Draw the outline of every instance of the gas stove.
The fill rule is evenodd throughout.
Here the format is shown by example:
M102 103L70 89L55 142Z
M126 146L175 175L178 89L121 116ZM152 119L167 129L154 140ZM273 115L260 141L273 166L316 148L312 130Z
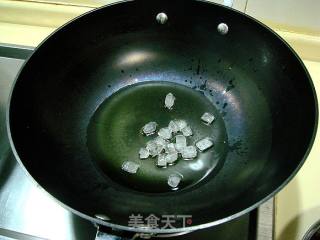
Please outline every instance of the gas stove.
M90 222L75 215L61 206L48 194L35 184L27 174L20 166L15 159L11 151L6 132L5 119L6 106L11 86L19 70L27 58L34 52L32 48L22 46L4 45L0 45L0 239L22 239L26 240L45 239L75 239L79 240L84 239L96 239L97 228ZM271 199L257 209L230 222L214 227L180 236L171 237L170 239L198 240L215 239L231 240L235 239L240 240L273 240L274 211L274 201ZM108 234L102 234L99 239L105 239L114 240L119 238L108 236Z

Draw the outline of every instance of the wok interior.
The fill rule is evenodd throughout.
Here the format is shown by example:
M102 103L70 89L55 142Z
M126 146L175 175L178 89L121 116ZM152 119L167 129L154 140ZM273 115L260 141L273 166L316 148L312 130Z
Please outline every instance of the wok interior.
M10 128L14 146L21 161L31 175L42 187L59 200L74 209L90 216L99 213L108 215L112 224L128 225L128 216L133 213L162 215L167 214L193 214L193 226L222 219L249 208L276 190L293 175L301 164L312 140L315 127L315 97L309 78L300 62L282 41L269 31L249 18L219 6L195 1L184 2L178 1L142 1L123 3L102 9L73 21L49 38L33 55L21 72L12 94L10 109ZM101 103L115 92L131 84L145 81L168 81L203 91L210 101L220 111L227 132L229 149L223 165L216 175L207 179L194 187L175 192L160 194L150 194L124 187L102 173L90 156L87 145L87 129L90 119ZM162 26L155 21L156 14L163 11L168 14L169 21ZM215 28L221 22L227 23L230 30L227 35L220 35ZM200 89L205 83L205 89Z

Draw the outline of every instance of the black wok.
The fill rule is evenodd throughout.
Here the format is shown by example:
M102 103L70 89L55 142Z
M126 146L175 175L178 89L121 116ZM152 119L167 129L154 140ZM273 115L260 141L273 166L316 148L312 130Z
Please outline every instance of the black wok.
M158 0L124 2L95 10L72 21L61 28L43 42L23 67L12 90L7 122L12 148L17 158L34 180L67 208L79 215L98 224L130 231L164 233L196 230L225 222L246 213L273 196L288 183L301 167L309 152L314 139L317 125L317 102L314 88L309 75L302 62L290 47L272 31L257 21L236 11L214 4L201 1ZM181 161L170 169L157 169L153 161L145 161L136 175L125 174L121 169L121 164L127 160L139 161L137 151L147 141L139 132L144 123L155 119L162 127L172 118L185 118L194 129L195 133L192 142L205 135L214 138L215 146L203 154L194 163ZM131 214L151 215L192 215L192 221L183 227L182 221L178 221L175 229L132 228L127 225ZM183 172L184 178L180 189L174 192L167 188L166 177L173 171ZM170 112L163 109L164 95L172 91L177 97L176 107ZM213 113L218 117L212 127L204 126L199 119L205 110ZM230 29L226 35L216 30L219 23L226 23ZM156 20L157 13L165 12L168 19L163 18ZM106 221L95 218L96 213L108 216Z

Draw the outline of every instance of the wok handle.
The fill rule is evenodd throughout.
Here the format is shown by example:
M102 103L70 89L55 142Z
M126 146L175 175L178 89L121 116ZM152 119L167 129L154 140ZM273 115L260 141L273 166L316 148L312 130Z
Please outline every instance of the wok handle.
M97 226L97 231L96 235L95 240L134 240L140 238L138 239L143 239L160 238L158 239L180 236L193 232L192 231L188 231L175 233L167 234L162 234L142 233L137 233L124 231L118 230L113 230L113 229L100 226Z
M150 239L153 235L152 234L138 233L123 231L119 230L115 230L113 229L100 226L97 226L97 231L96 235L95 240L134 240L138 238L146 239Z
M95 239L96 240L125 240L125 239L118 236L113 235L104 233L104 232L97 231L97 233Z

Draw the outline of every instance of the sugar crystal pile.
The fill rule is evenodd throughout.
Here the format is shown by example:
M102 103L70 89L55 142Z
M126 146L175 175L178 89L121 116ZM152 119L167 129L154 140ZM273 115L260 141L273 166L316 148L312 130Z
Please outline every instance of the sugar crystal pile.
M179 160L190 161L195 160L200 153L214 146L213 140L209 137L205 137L196 142L195 145L188 145L189 139L192 137L193 133L192 127L183 119L173 119L169 121L168 125L158 129L158 123L155 121L150 121L143 126L141 130L144 135L147 136L156 135L153 139L148 141L145 146L143 146L138 150L139 160L146 161L149 159L155 159L155 166L162 168L166 168L177 164ZM131 161L125 161L122 166L122 170L132 174L136 174L141 165ZM181 174L178 173L169 175L167 183L172 189L176 189L183 179ZM176 98L172 93L168 93L165 98L165 102L164 107L169 110L172 110L175 102ZM211 125L215 119L213 114L206 112L201 116L200 120L207 125Z

